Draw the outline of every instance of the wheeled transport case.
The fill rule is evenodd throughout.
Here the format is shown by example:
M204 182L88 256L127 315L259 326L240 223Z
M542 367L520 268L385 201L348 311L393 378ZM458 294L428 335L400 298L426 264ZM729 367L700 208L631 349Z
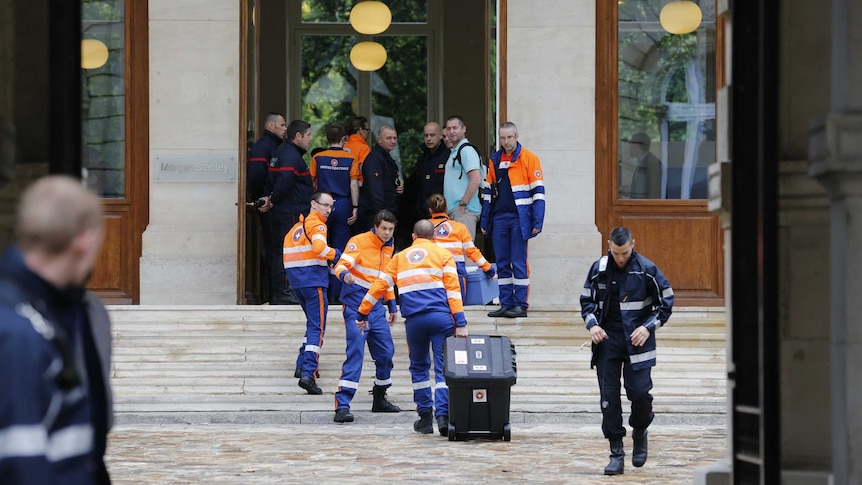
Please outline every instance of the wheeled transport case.
M471 335L465 338L451 336L446 339L444 350L446 358L444 372L446 383L449 390L449 420L448 437L450 441L480 438L511 440L510 419L510 387L516 383L516 353L513 345L507 336Z

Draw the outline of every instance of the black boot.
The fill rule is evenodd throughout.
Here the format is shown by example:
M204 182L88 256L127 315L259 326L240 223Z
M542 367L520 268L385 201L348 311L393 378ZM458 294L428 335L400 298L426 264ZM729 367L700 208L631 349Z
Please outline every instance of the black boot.
M633 438L633 443L632 464L636 467L642 467L647 460L648 454L648 433L646 429L642 430L633 430L632 436Z
M438 430L441 436L448 436L449 419L448 415L441 415L437 417Z
M420 414L420 419L414 422L414 431L424 434L433 434L433 425L432 421L433 417L433 411L429 409L423 413Z
M372 412L397 413L401 411L399 407L393 404L386 399L386 388L384 387L375 385L372 391L373 397Z
M605 467L604 472L605 475L618 475L624 473L624 455L625 457L622 438L612 438L610 441L610 463Z

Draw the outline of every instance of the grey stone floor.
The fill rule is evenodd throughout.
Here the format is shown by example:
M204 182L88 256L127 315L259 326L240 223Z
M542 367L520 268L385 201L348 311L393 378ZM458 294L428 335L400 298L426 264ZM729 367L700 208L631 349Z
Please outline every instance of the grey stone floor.
M110 436L107 463L115 484L195 484L462 483L627 484L691 484L694 468L715 462L725 456L725 428L654 424L650 429L650 456L646 465L638 470L630 465L631 439L627 438L626 475L606 478L601 473L607 462L607 445L598 426L555 424L512 424L512 441L483 441L451 442L437 434L423 435L415 433L409 423L329 424L304 425L174 424L117 425Z

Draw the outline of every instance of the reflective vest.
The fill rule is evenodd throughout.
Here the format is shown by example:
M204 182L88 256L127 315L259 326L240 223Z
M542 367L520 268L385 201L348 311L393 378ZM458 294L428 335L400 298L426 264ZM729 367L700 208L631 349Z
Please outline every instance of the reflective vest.
M456 265L450 253L427 239L417 238L410 247L400 252L392 258L381 276L374 280L371 288L365 296L359 309L360 314L367 315L378 300L391 287L397 284L402 315L406 318L428 312L449 312L457 326L466 326Z
M466 226L462 223L452 220L445 214L433 214L430 220L435 226L435 232L434 241L437 245L450 251L456 263L465 263L465 254L484 271L490 269L491 265L483 256L481 252L475 245Z
M340 255L338 250L327 246L327 230L326 221L317 212L312 212L306 217L300 216L299 222L294 225L285 237L283 245L283 263L292 288L321 287L327 287L329 283L328 278L328 261L336 261Z

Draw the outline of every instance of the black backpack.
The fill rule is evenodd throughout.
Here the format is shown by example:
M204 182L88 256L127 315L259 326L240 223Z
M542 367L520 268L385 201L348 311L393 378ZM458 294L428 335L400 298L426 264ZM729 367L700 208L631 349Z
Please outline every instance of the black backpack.
M460 180L464 174L463 165L461 159L461 151L466 147L472 147L476 152L480 160L480 173L481 181L485 181L488 173L488 160L482 156L481 150L475 145L469 142L459 146L453 159L453 168L456 162L462 167L459 177Z

